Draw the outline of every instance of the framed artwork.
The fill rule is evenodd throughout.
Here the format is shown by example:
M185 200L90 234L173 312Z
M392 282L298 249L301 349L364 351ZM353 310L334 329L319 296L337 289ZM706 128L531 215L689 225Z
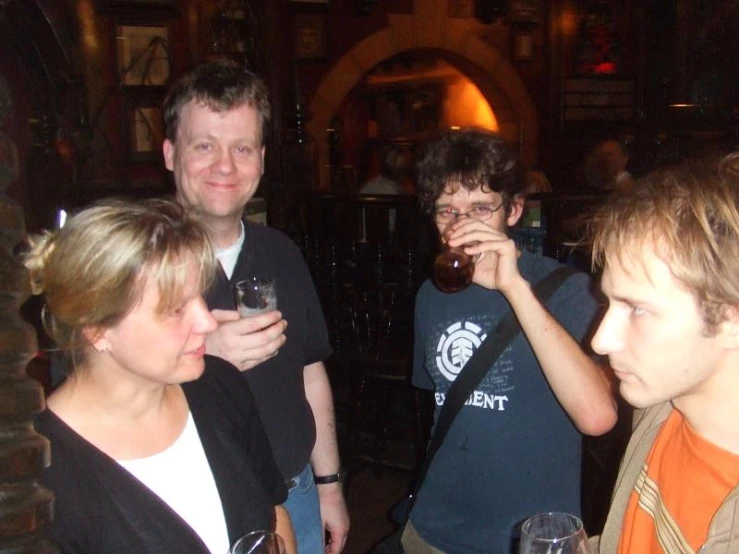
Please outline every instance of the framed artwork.
M153 154L160 155L164 132L163 127L162 109L155 107L142 107L140 108L133 108L130 113L132 120L129 125L131 132L130 142L131 146L131 154L135 156L142 154L146 155Z
M516 32L515 32L513 40L514 41L513 56L515 61L524 62L532 61L534 57L533 34L527 30L521 30Z
M323 58L326 54L326 39L325 22L323 17L319 15L305 15L299 14L295 16L294 51L296 59L316 59Z
M161 159L161 150L164 137L164 124L161 103L166 91L166 87L158 86L140 86L136 87L124 87L123 93L124 103L124 142L127 152L128 163L149 162Z
M636 117L636 81L632 79L608 78L599 78L565 78L564 83L564 92L562 110L562 118L564 122L583 121L623 121L632 119Z
M228 55L246 62L253 70L256 54L256 43L254 29L254 14L244 6L235 1L224 5L208 0L197 3L197 36L192 36L193 44L197 45L198 59L202 60L213 54L220 55Z
M119 25L117 29L118 61L118 72L121 84L125 86L160 86L165 84L170 75L170 65L168 35L167 26Z
M407 85L370 87L367 91L371 117L374 128L370 130L370 136L376 136L380 138L425 136L438 130L441 124L443 109L443 88L440 82L429 82Z

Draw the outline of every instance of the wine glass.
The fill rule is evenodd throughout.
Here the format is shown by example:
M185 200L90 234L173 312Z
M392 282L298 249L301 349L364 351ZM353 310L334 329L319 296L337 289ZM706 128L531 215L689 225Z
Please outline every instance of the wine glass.
M286 554L286 550L284 540L277 533L259 530L247 534L238 539L231 547L228 554Z
M525 521L521 529L520 554L591 554L583 524L579 518L570 514L558 512L549 512L535 515Z

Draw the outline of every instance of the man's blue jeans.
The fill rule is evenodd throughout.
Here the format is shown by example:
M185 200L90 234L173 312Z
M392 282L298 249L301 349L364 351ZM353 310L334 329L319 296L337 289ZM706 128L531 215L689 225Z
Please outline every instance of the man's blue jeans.
M298 554L322 554L324 550L323 530L318 493L313 478L312 468L309 463L305 469L288 483L289 489L289 496L284 505L290 515L298 544Z

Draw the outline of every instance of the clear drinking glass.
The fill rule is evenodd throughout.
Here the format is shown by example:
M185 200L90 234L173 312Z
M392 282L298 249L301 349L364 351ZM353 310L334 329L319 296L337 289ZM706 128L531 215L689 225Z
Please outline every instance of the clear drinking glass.
M521 529L520 554L591 554L583 524L579 518L570 514L558 512L549 512L535 515L525 521Z
M277 534L273 532L260 530L249 533L238 539L230 548L228 554L286 554L286 550L284 540Z
M277 309L277 298L274 280L253 277L236 283L234 289L236 306L242 317L246 317L256 315Z

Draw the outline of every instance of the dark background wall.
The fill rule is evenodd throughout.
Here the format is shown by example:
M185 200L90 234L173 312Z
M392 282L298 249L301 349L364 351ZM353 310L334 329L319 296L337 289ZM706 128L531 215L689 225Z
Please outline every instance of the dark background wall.
M535 22L516 22L509 16L490 17L500 2L451 2L332 0L323 4L283 0L249 0L241 5L243 15L238 34L245 39L245 52L255 70L264 76L270 87L276 114L268 141L268 170L262 190L277 203L294 190L283 179L282 145L294 135L297 107L305 125L312 115L304 113L317 88L346 53L374 33L433 4L450 27L461 21L474 21L476 35L504 56L523 83L536 109L539 129L537 160L558 192L578 192L578 164L597 138L612 134L626 139L632 150L631 168L636 174L712 145L733 146L735 135L734 108L738 103L736 25L739 14L737 3L726 0L555 0L538 2L539 16ZM9 38L0 50L0 71L10 84L14 109L3 130L13 137L21 152L21 178L12 185L8 193L25 206L30 229L48 224L57 206L80 204L98 196L123 192L135 195L166 194L173 190L157 152L133 158L127 145L127 107L131 102L156 106L165 87L140 94L119 85L116 48L117 25L162 25L167 26L172 77L213 53L213 17L221 3L210 0L6 0L0 3L0 31ZM575 77L633 81L632 112L628 117L568 121L563 118L566 80ZM580 71L586 21L608 13L608 26L617 51L618 67L614 75L594 75ZM301 58L295 43L306 25L320 43L317 52ZM518 59L513 48L516 35L530 34L534 54L527 60ZM699 107L670 109L671 104L691 104ZM473 73L460 62L459 71Z

